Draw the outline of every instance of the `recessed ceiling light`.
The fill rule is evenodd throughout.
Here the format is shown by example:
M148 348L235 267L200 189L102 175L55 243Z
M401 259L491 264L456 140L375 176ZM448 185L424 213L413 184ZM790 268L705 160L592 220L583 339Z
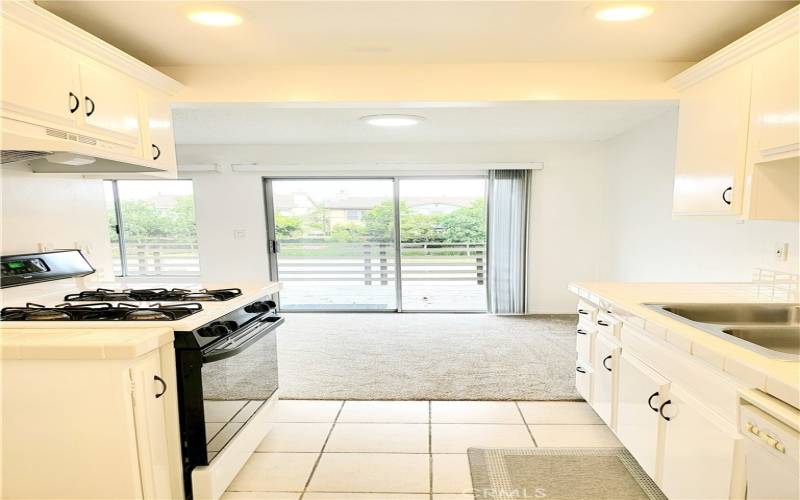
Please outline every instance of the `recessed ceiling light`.
M412 115L392 114L383 114L379 115L370 115L361 117L361 120L373 126L388 127L403 127L416 125L425 120L424 117Z
M196 11L188 14L188 18L193 22L204 25L222 27L238 25L242 23L242 18L238 15L230 12L222 11Z
M631 21L644 18L652 14L654 10L652 7L644 5L629 4L625 5L613 6L599 10L595 15L597 19L602 21L619 22Z

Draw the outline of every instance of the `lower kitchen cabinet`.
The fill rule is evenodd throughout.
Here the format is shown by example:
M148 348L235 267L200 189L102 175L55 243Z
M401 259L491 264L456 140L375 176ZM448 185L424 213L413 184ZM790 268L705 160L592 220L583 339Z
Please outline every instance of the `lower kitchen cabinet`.
M701 499L705 500L737 498L744 498L744 479L743 475L744 459L743 439L738 433L736 427L725 421L692 397L683 389L671 384L667 401L662 403L661 415L665 422L662 471L659 486L670 499Z
M625 351L620 357L619 368L617 435L645 471L658 482L658 451L663 446L664 422L658 411L667 393L669 382Z
M55 359L2 359L2 407L15 409L4 414L2 424L2 497L23 499L42 498L182 498L179 438L167 416L174 415L177 405L174 372L165 367L174 362L174 351L170 343L135 359L70 359L62 353Z
M614 430L615 406L615 385L616 365L620 350L616 344L602 335L595 335L592 364L593 374L591 402L595 412Z

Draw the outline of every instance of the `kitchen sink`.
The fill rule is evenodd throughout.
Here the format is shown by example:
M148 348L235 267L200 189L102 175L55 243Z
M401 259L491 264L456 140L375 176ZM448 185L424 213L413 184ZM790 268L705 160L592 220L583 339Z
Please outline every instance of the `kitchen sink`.
M676 320L707 332L770 358L791 361L800 361L800 304L790 303L754 304L726 303L722 304L676 303L674 304L643 304L646 306Z
M791 324L800 326L800 304L672 304L663 306L664 310L676 315L696 322L731 325L736 324L772 324L782 325Z

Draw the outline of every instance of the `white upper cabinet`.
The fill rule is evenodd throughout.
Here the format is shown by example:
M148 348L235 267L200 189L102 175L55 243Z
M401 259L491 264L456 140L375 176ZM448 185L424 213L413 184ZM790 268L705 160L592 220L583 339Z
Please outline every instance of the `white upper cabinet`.
M140 142L140 109L137 85L135 81L106 67L92 62L80 63L79 71L80 75L80 86L82 98L82 110L81 115L84 126L101 134L113 136L125 141Z
M2 109L11 117L31 117L57 126L61 125L74 126L82 104L77 83L75 62L73 54L62 46L50 42L44 37L13 22L4 22L2 31Z
M170 101L162 95L153 93L143 94L144 108L143 116L146 117L144 144L145 153L154 163L167 172L176 173L176 156L172 122L172 115Z
M798 80L798 31L800 7L795 7L673 78L670 82L679 90L680 104L674 187L673 210L674 215L735 215L747 219L768 219L797 220L800 216L800 191L797 186L800 179L800 84Z
M742 182L746 158L749 121L749 100L751 76L751 63L740 63L687 88L681 93L674 187L673 212L677 214L739 214L741 204Z
M123 172L127 175L137 172L164 177L176 175L174 144L169 106L170 95L180 89L180 84L150 67L39 7L32 2L2 1L2 84L0 106L3 149L31 153L34 171L81 173ZM94 157L101 161L84 166L48 164L40 157L49 151Z
M751 139L752 161L757 163L783 158L788 155L797 156L800 144L800 37L796 34L754 56L753 62L753 75L751 107Z

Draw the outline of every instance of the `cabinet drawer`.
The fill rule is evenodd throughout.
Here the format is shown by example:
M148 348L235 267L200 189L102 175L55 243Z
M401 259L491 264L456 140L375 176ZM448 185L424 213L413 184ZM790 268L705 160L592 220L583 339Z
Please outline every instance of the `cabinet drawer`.
M595 322L598 331L605 334L610 337L618 338L619 336L622 323L621 321L606 313L601 312L597 314L597 318Z
M582 360L588 360L592 359L592 347L596 333L596 330L590 329L579 323L579 324L576 330L576 341L577 359Z
M579 316L579 320L584 320L593 323L596 319L598 311L597 307L587 302L583 301L579 301L577 308L577 312Z
M578 360L576 363L576 388L578 393L587 401L591 401L591 390L592 370L589 364L583 360Z

